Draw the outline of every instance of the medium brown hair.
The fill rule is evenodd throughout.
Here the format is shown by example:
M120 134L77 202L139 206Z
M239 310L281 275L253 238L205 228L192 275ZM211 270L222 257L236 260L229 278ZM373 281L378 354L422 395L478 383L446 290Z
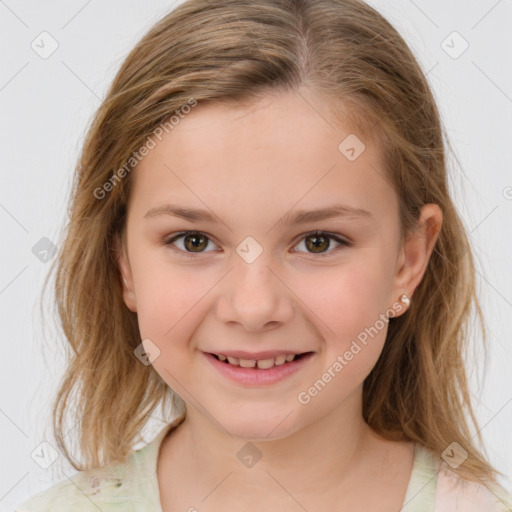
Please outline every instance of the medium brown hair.
M359 0L189 0L181 4L150 29L124 61L89 128L76 168L69 206L69 223L56 262L56 303L63 332L72 350L53 410L53 426L59 445L74 468L82 470L125 459L156 406L183 407L181 399L168 387L151 365L143 365L133 352L141 342L136 315L125 306L113 240L124 232L132 179L126 163L174 113L188 103L224 102L238 108L275 91L299 92L306 88L327 104L333 120L342 118L362 140L366 138L378 143L383 158L385 175L398 195L402 237L415 229L421 207L429 202L441 206L444 221L427 268L406 314L390 319L387 337L381 356L363 384L363 417L370 427L386 439L416 441L439 455L453 442L459 443L470 455L455 471L470 480L495 480L497 472L480 452L469 430L468 416L476 427L479 442L484 445L472 407L465 366L473 311L480 322L483 344L487 343L483 316L476 294L474 261L467 234L448 191L444 144L448 144L427 78L402 37L376 10ZM65 413L69 412L77 427L82 463L73 459L64 438Z

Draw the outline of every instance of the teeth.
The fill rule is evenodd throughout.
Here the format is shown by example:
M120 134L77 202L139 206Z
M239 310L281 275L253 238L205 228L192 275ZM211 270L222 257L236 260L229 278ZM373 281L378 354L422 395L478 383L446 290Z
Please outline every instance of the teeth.
M251 368L256 366L256 361L254 360L250 360L240 359L239 362L240 367Z
M274 364L276 365L280 365L284 364L286 360L286 356L284 355L280 355L275 358L274 359Z
M286 362L290 362L294 360L296 356L295 354L286 355L282 354L273 358L264 359L260 360L253 360L239 359L231 356L227 356L221 354L217 355L217 356L220 361L226 361L230 364L235 366L239 366L245 368L252 368L267 369L284 364Z
M274 366L274 358L270 358L270 359L259 360L257 361L257 365L259 369L268 369Z

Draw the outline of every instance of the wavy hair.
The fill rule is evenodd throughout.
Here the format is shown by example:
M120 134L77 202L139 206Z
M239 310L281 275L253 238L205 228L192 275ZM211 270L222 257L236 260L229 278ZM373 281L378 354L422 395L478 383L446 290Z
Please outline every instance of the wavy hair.
M187 0L165 16L144 35L123 62L90 125L77 163L68 208L69 222L51 272L55 271L55 304L69 351L67 366L55 400L52 416L57 443L71 464L79 471L126 459L142 429L157 406L184 407L183 402L150 365L142 365L133 350L141 343L136 314L125 307L113 240L124 232L131 181L132 155L148 142L154 131L189 103L225 102L237 109L275 91L311 90L328 105L333 120L342 118L362 137L369 137L380 146L386 176L398 196L402 237L415 230L421 207L428 202L439 205L443 213L443 224L423 278L406 315L390 319L387 338L379 360L365 380L363 390L363 418L372 429L386 439L416 441L439 455L453 442L459 443L470 455L455 471L467 479L496 481L497 472L479 450L470 431L470 421L475 426L479 442L484 445L472 406L465 365L474 318L478 319L484 347L487 343L483 314L477 298L474 259L466 231L449 193L445 146L449 145L427 78L405 41L382 15L360 0ZM82 461L74 459L63 438L67 413L76 425Z

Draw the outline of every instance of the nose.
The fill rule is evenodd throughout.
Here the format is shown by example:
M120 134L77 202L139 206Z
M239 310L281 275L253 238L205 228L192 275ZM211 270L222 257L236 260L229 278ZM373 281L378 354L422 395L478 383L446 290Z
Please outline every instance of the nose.
M260 332L272 329L290 320L293 315L293 294L283 281L282 277L270 266L271 262L262 255L255 261L248 263L241 258L234 263L235 267L229 272L221 286L216 308L217 318L225 324L240 324L246 330L252 332Z

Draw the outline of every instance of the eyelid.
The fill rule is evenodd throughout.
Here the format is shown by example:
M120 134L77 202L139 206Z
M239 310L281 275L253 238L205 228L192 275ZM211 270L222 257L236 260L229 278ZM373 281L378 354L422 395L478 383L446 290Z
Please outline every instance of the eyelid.
M354 243L346 237L337 233L317 229L301 234L294 243L294 247L307 238L311 236L320 236L324 235L326 238L334 240L339 245L332 249L322 253L316 253L301 251L293 251L295 252L322 257L327 257L337 252L342 247L351 247ZM196 257L202 254L216 251L206 251L194 253L193 252L185 251L174 246L173 243L177 240L191 234L203 235L210 241L216 245L214 237L204 232L196 230L187 230L180 232L174 233L168 236L163 239L163 244L170 247L173 250L187 257Z

